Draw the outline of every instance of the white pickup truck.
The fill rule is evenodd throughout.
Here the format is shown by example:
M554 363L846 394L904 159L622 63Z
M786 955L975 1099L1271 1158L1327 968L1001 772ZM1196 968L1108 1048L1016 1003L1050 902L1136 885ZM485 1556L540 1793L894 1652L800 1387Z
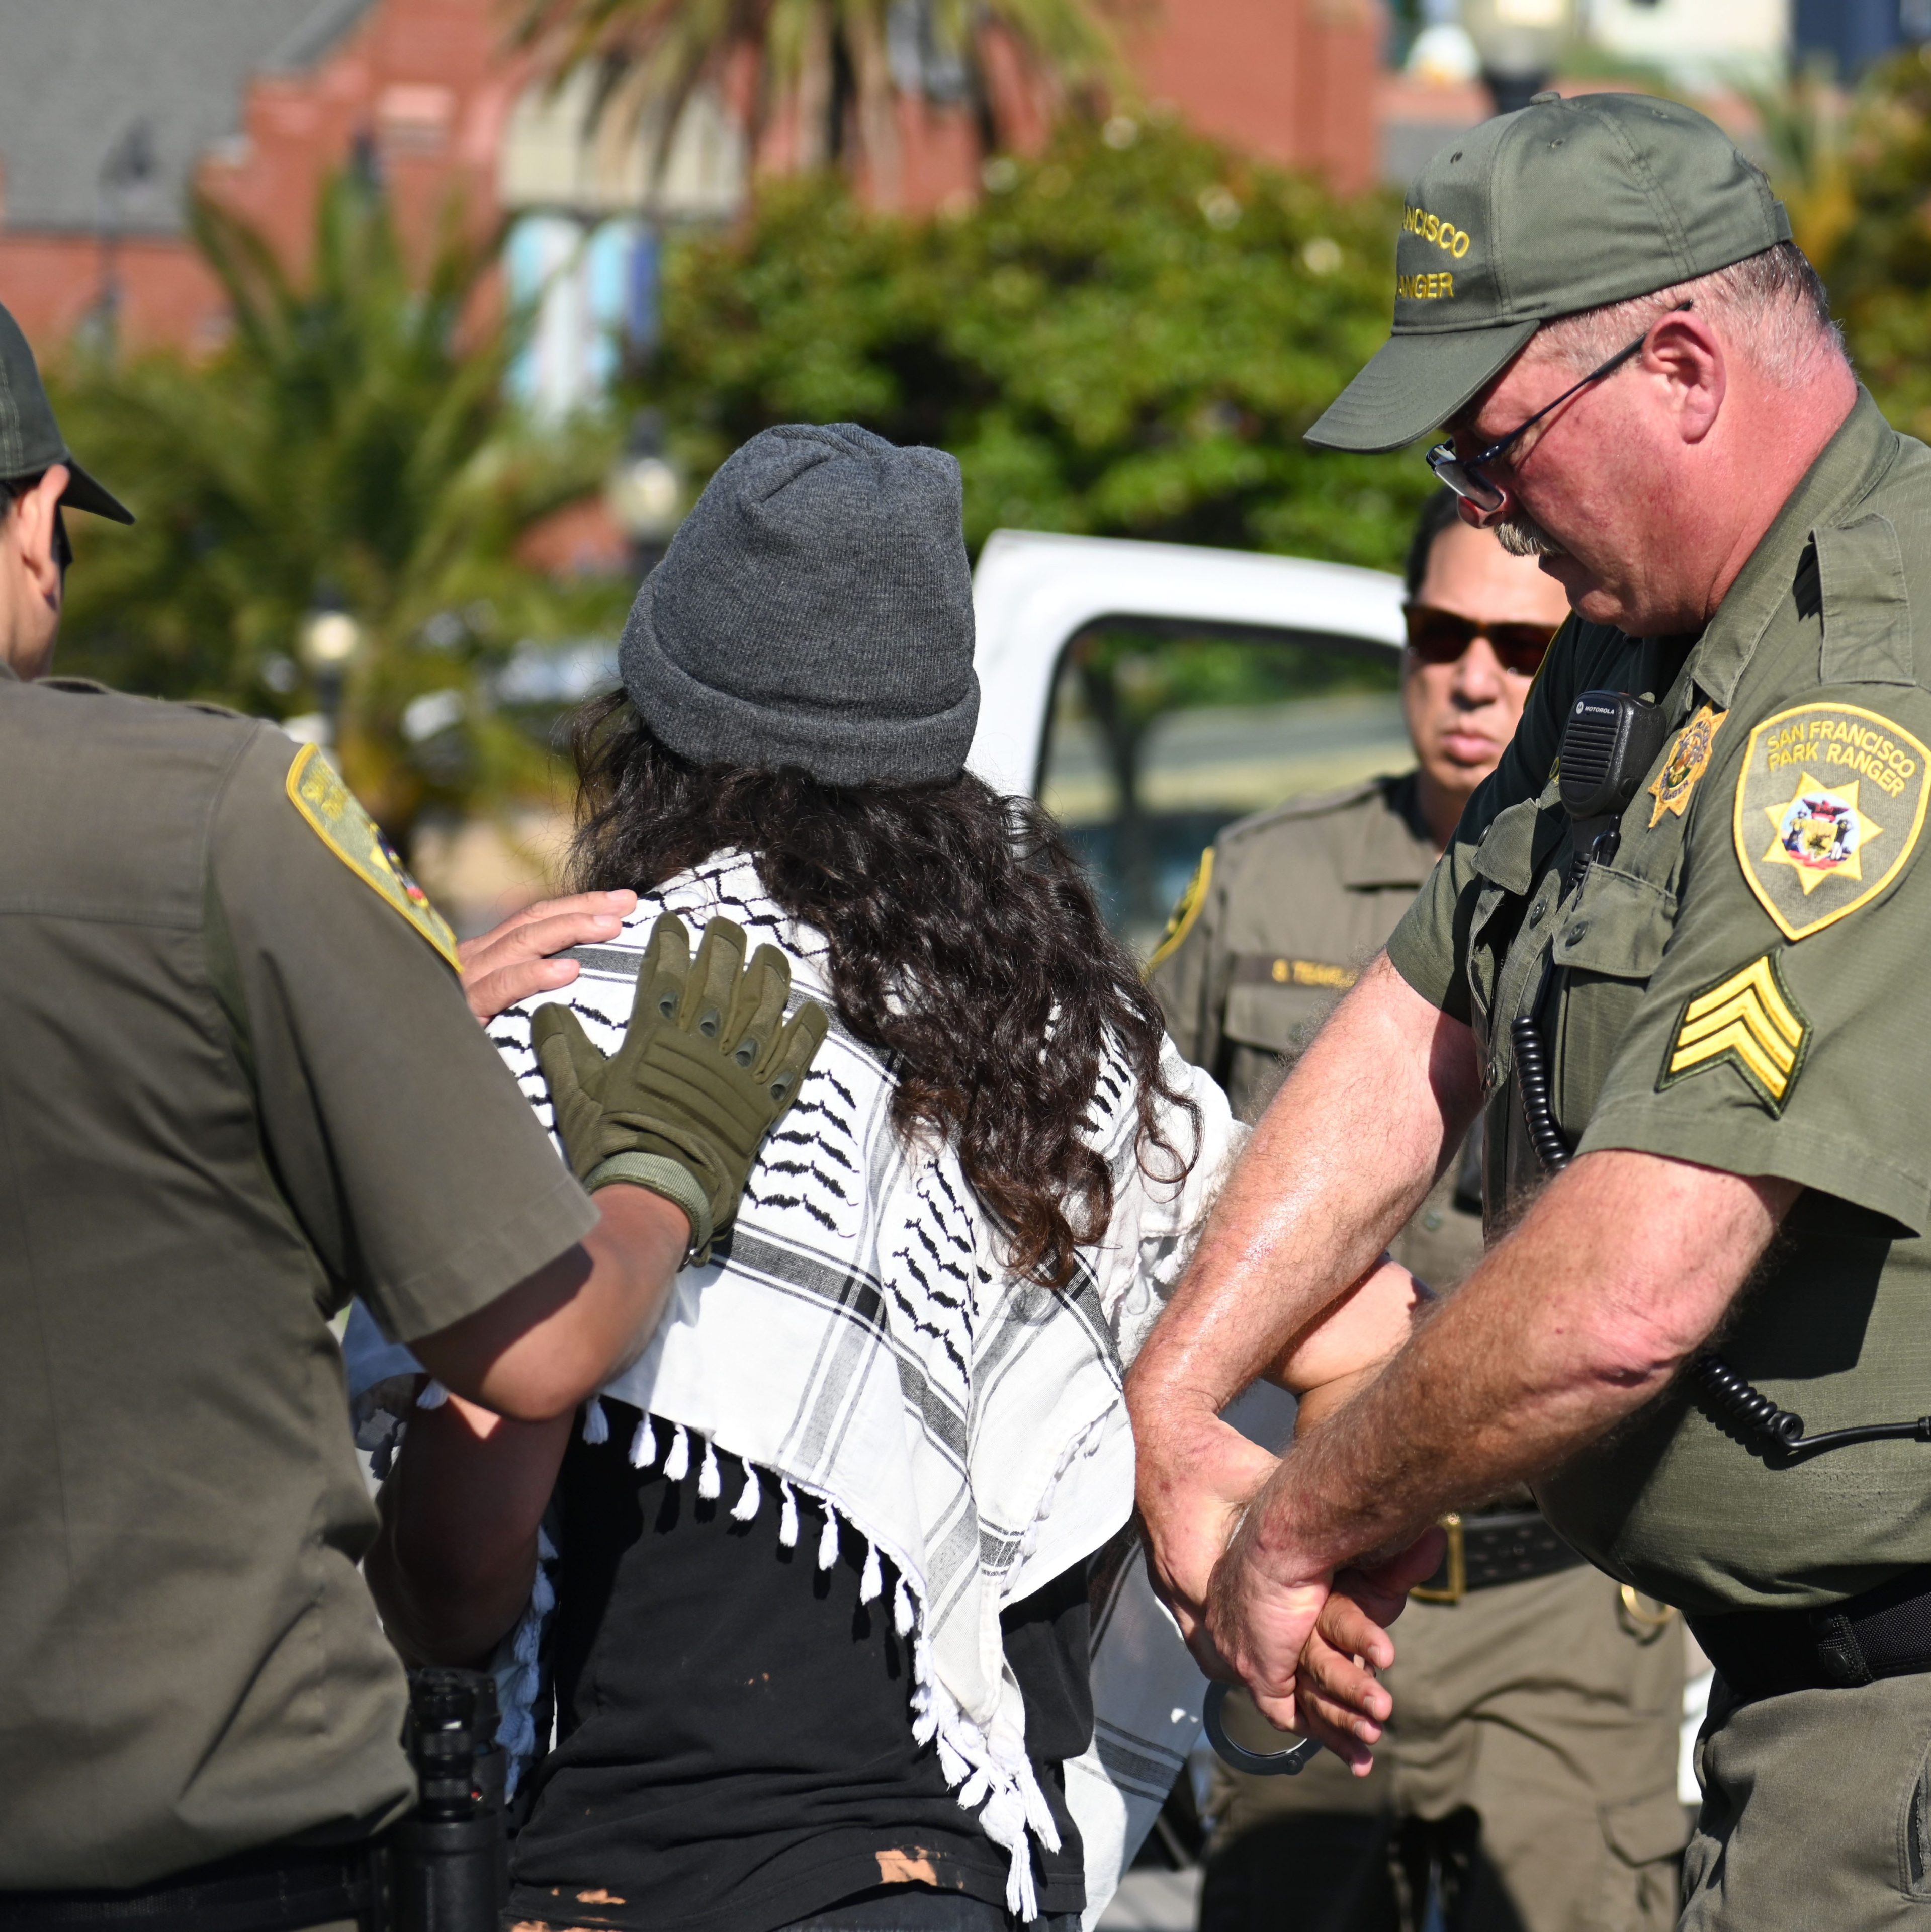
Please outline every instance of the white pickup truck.
M1413 763L1396 692L1404 634L1400 579L1384 573L1305 560L1105 538L1000 530L984 546L974 579L981 714L969 764L997 789L1036 794L1054 811L1088 864L1113 924L1145 952L1207 844L1230 819L1290 797ZM1100 1922L1101 1932L1187 1932L1193 1921L1196 1874L1143 1868L1130 1874ZM1685 1803L1697 1797L1691 1754L1711 1684L1700 1658L1686 1688L1678 1783ZM1241 1419L1259 1438L1285 1429L1289 1412L1263 1402Z
M1396 690L1403 633L1399 578L1350 566L1197 547L1000 530L984 546L974 580L982 707L970 765L998 790L1036 794L1058 817L1089 866L1115 928L1143 950L1156 934L1204 847L1228 820L1288 797L1411 764Z

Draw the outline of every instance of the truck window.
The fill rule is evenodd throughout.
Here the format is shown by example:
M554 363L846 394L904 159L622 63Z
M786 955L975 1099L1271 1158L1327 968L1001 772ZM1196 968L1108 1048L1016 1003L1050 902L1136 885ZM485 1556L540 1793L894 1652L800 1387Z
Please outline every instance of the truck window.
M1057 672L1038 791L1086 862L1109 924L1144 958L1150 952L1205 848L1227 822L1303 794L1334 788L1412 765L1399 700L1399 657L1385 646L1298 633L1207 637L1109 622L1081 632L1068 644Z

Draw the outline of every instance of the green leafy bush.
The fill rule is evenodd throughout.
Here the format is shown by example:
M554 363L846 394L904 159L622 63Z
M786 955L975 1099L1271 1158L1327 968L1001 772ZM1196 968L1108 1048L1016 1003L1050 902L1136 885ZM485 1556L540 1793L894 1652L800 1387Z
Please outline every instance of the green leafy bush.
M1102 129L1074 124L1038 162L993 161L982 203L964 215L916 223L865 216L835 178L772 184L741 231L688 242L671 253L665 286L664 340L646 386L700 474L759 429L780 421L853 419L897 440L949 448L964 467L967 534L975 547L996 526L1091 532L1260 548L1385 567L1397 564L1429 478L1418 457L1346 458L1307 450L1300 436L1380 344L1390 320L1395 208L1381 196L1341 202L1311 181L1240 160L1174 127L1114 119Z
M545 752L492 706L489 674L521 638L612 626L623 602L608 589L568 590L518 564L516 544L538 519L595 485L609 455L607 435L529 434L503 395L510 332L478 322L477 285L491 257L451 230L419 274L403 259L385 200L367 184L344 176L319 198L312 268L292 278L257 236L211 206L196 210L196 238L228 295L234 322L229 345L210 362L159 352L124 364L78 355L54 373L56 406L71 446L138 514L131 530L74 519L78 546L58 664L145 695L211 699L276 718L317 710L323 698L297 648L304 615L319 605L338 605L356 621L362 644L341 678L337 760L358 794L404 849L424 809L462 811L542 783Z
M1931 67L1918 50L1895 58L1873 76L1855 103L1843 142L1840 172L1847 204L1834 247L1821 263L1858 370L1897 426L1921 437L1931 438Z

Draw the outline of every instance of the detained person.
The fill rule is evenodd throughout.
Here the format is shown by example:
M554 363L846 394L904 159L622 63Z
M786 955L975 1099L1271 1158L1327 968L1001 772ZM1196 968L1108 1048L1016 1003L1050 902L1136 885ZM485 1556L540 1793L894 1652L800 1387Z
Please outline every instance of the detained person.
M512 1905L520 1924L669 1932L772 1932L778 1928L1072 1926L1104 1900L1193 1742L1202 1686L1121 1534L1132 1513L1134 1454L1120 1378L1180 1267L1238 1134L1219 1090L1182 1060L1054 829L1030 801L999 797L963 769L978 716L970 580L953 459L838 425L766 430L721 467L635 603L621 655L625 688L580 724L580 882L637 890L639 908L612 944L579 951L576 984L503 1014L491 1036L572 1160L575 1086L684 946L728 926L775 952L833 1017L831 1035L751 1174L734 1230L688 1270L652 1346L568 1425L510 1432L459 1400L418 1414L388 1487L372 1577L395 1637L418 1658L473 1660L503 1639L514 1707L554 1696L554 1744L529 1724ZM1398 1346L1408 1322L1406 1279L1391 1270L1373 1322L1312 1351L1312 1379L1327 1379Z
M767 431L721 469L638 598L622 652L625 689L580 728L584 818L573 868L585 885L634 887L641 903L616 940L586 956L564 1000L514 1008L492 1028L505 1059L574 1159L568 1110L552 1108L559 1070L614 1041L664 969L658 921L673 916L700 950L727 924L784 956L795 986L826 1002L835 1029L750 1180L737 1226L685 1274L658 1342L569 1428L507 1431L457 1401L416 1414L385 1500L386 1539L370 1569L394 1635L421 1658L473 1658L517 1621L535 1581L556 1696L556 1745L533 1768L516 1857L515 1912L546 1924L752 1928L925 1912L948 1926L1076 1917L1087 1903L1083 1835L1067 1799L1067 1767L1091 1750L1087 1564L1131 1515L1132 1451L1119 1382L1234 1138L1225 1102L1165 1048L1158 1012L1044 819L962 772L978 714L969 579L953 460L840 428Z

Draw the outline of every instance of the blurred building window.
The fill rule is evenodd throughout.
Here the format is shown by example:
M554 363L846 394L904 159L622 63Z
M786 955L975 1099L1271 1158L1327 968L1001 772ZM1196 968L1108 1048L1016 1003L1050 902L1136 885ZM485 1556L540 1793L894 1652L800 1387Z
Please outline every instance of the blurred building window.
M536 413L553 420L596 400L610 386L627 349L646 346L654 320L655 236L642 221L618 219L592 224L573 214L547 213L520 216L510 229L505 256L509 297L514 307L528 317L529 334L510 372L511 392Z
M1848 81L1902 43L1931 37L1931 8L1921 0L1795 0L1795 38L1799 59L1822 60Z
M970 76L961 46L946 33L933 0L890 0L886 17L887 53L895 85L906 94L921 93L937 103L951 104L965 100L970 91Z
M697 89L684 110L656 182L652 182L650 161L657 148L661 122L654 110L632 117L619 104L598 119L596 77L585 70L556 86L533 82L513 109L501 152L498 191L505 208L566 207L584 214L648 213L662 220L720 220L729 218L743 203L748 166L745 134L713 88Z
M1069 643L1057 674L1039 792L1087 866L1110 925L1143 956L1150 950L1206 848L1232 820L1300 796L1411 768L1414 763L1400 704L1397 654L1371 645L1296 632L1221 637L1111 626L1090 628Z
M658 239L666 227L724 221L743 204L748 170L745 134L712 89L700 89L689 100L652 178L662 122L655 113L595 115L595 78L586 71L556 88L535 82L513 109L501 152L498 193L511 220L505 253L510 300L532 316L529 338L511 370L512 391L535 410L554 418L594 400L607 388L626 357L646 350L656 337Z
M456 96L450 87L432 83L396 83L384 87L376 99L376 116L385 152L427 158L439 155L446 147L455 112Z
M1592 0L1588 11L1588 36L1600 48L1616 57L1656 65L1686 86L1704 86L1741 80L1761 85L1774 84L1786 71L1792 30L1790 0Z

